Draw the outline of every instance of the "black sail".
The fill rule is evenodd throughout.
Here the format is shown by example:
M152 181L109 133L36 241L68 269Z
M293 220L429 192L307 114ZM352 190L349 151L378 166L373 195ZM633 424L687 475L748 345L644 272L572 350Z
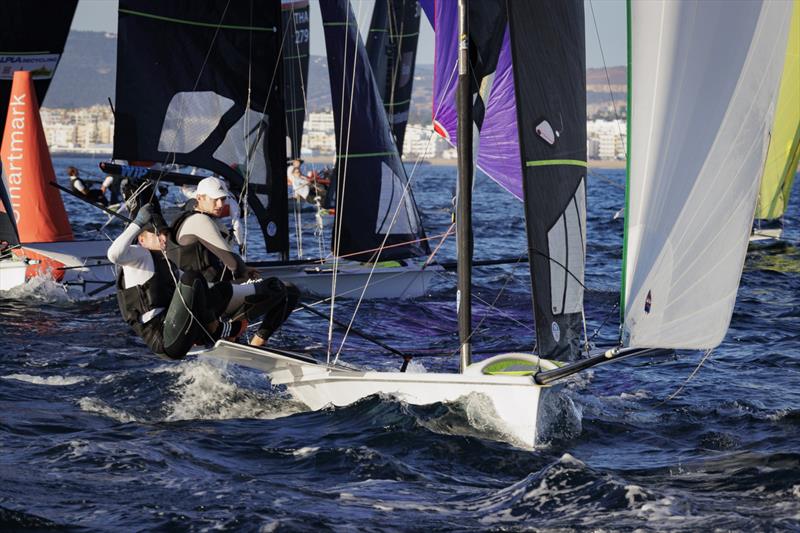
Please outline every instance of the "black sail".
M19 70L31 71L38 102L44 102L45 96L63 51L77 4L77 0L4 0L0 6L0 139L3 135L14 71Z
M400 259L427 254L429 249L404 168L394 142L382 101L348 0L332 0L320 3L324 26L337 146L336 177L336 224L333 249L336 254L363 261L376 259L376 250L384 244L389 247L380 252L380 259ZM337 247L337 234L340 238Z
M378 0L375 5L366 46L371 66L395 139L398 150L402 155L405 130L409 117L420 22L420 10L417 0Z
M248 194L248 203L263 232L268 252L288 252L288 215L285 171L286 153L285 117L282 93L283 79L280 56L282 29L280 2L209 0L201 2L190 0L120 0L114 153L116 159L142 160L202 167L227 178L233 191L243 190L246 175L248 183L266 187L268 194Z
M586 95L583 0L555 0L547 1L507 0L511 39L520 149L523 172L523 185L538 351L544 357L568 360L576 358L579 352L582 321L586 215L585 182L586 170Z
M283 62L285 94L284 99L286 118L286 130L290 145L289 151L291 159L300 159L301 153L303 127L306 111L306 100L309 65L309 5L308 0L297 1L289 0L282 0L283 28L284 33L283 44Z

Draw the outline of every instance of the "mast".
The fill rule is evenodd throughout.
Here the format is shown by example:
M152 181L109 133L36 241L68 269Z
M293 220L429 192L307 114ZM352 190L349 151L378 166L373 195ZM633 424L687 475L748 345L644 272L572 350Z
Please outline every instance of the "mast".
M458 275L457 301L460 349L460 370L462 374L471 361L471 270L473 241L471 217L472 163L473 158L472 149L472 112L469 67L469 31L468 0L459 0L459 31L457 104L458 116L458 192L456 216Z

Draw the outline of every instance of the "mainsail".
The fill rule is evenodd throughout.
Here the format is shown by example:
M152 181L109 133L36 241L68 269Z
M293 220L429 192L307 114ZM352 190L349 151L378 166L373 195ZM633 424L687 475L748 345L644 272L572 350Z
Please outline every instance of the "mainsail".
M661 0L629 3L629 134L622 300L624 309L623 344L636 347L710 349L720 343L729 325L746 252L786 48L792 4L787 2L721 2Z
M586 91L583 0L560 0L549 3L521 1L508 1L519 139L534 310L539 355L562 360L575 359L579 353L582 322L586 219ZM528 21L537 21L533 32ZM490 145L482 142L481 151ZM490 108L485 122L491 117Z
M778 100L775 112L775 119L771 132L771 138L761 183L755 218L769 220L779 219L783 216L787 207L792 186L800 159L800 0L793 0L792 19Z
M309 5L308 0L282 0L283 38L283 65L285 93L284 98L286 121L286 130L290 145L289 152L291 159L299 159L301 155L303 128L306 110L306 100L309 64Z
M114 155L117 159L146 160L202 167L227 178L233 190L242 190L247 184L266 185L269 194L248 194L248 202L263 232L268 252L288 252L288 216L285 171L286 153L284 108L280 88L283 84L280 54L282 34L280 4L276 2L241 1L237 2L176 0L168 2L156 0L120 0Z
M403 154L403 143L410 107L420 21L420 11L417 0L378 0L375 4L366 45L367 52L380 95L383 101L399 154Z
M320 3L324 27L337 143L336 180L336 209L337 217L333 249L335 254L358 260L374 259L382 245L386 247L380 253L380 259L398 259L427 254L429 249L405 171L392 138L392 134L383 105L354 16L347 0L333 0Z
M25 70L31 72L38 102L44 102L45 96L62 54L77 4L77 0L6 0L2 4L0 22L0 132L4 131L6 117L5 112L8 106L14 71Z

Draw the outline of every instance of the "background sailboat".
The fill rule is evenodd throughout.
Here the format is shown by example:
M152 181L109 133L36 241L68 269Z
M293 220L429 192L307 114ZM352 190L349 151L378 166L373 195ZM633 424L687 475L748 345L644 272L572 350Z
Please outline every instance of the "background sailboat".
M366 48L373 74L389 120L398 153L403 154L403 144L411 101L421 12L417 0L379 0L375 3L366 44Z
M782 219L787 207L793 183L800 159L800 1L793 0L792 19L781 81L780 91L775 113L775 119L771 131L770 143L760 187L751 242L766 241L773 241L782 237Z
M194 2L120 2L116 115L114 158L196 166L227 177L233 191L245 198L264 235L266 252L288 257L289 247L287 203L285 109L278 87L283 87L280 53L290 50L280 11L259 4L216 2L202 3L202 9ZM381 259L400 259L427 249L412 197L401 198L405 174L399 161L386 157L384 168L394 168L390 176L378 166L366 169L359 160L349 168L367 173L351 180L359 195L337 210L342 244L334 247L335 254L366 261L374 256L386 233L391 232L388 244L412 243L388 249ZM340 269L336 290L338 295L359 297L368 279L372 279L365 297L411 297L423 295L436 268L395 266L377 271L354 263ZM267 275L293 282L304 291L325 296L331 295L332 267L314 260L291 262L284 261L253 263ZM133 167L104 164L101 169L126 175L148 175L164 181L190 182L201 178ZM363 74L354 90L374 91L374 83L364 52L359 57ZM390 224L390 214L399 201L409 206L396 223ZM379 100L373 114L385 123L386 118ZM182 56L174 53L177 41L185 52ZM377 179L389 180L384 187Z
M115 276L113 268L109 267L105 258L108 241L73 241L73 234L60 193L49 184L55 181L55 174L43 130L31 71L18 70L14 73L0 158L2 162L2 175L0 213L0 239L6 242L0 262L0 290L7 290L22 284L30 278L39 276L75 286L90 296L102 296L113 292Z

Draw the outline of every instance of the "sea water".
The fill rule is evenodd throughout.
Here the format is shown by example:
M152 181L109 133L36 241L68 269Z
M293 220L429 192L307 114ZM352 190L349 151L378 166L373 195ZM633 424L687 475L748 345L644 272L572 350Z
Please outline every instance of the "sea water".
M310 412L255 371L193 358L169 363L153 356L122 322L112 297L97 302L43 281L1 295L0 317L3 345L0 366L0 530L47 528L105 530L465 530L515 529L572 530L800 530L800 196L796 187L785 222L787 246L749 252L729 333L690 381L703 354L683 351L667 358L630 360L593 369L575 377L559 389L543 443L532 451L506 443L491 421L491 411L479 396L450 404L412 406L388 397L370 397L348 407ZM402 351L417 353L411 371L455 371L458 367L454 277L445 273L425 297L414 301L365 301L358 307L355 325ZM618 335L618 300L623 219L616 214L623 204L623 172L595 170L588 176L587 327L594 344L614 344ZM528 266L521 263L474 270L474 346L479 354L534 346ZM525 256L526 244L522 205L480 174L474 192L475 259ZM428 236L434 246L448 229L455 168L420 165L413 173L414 190ZM298 310L270 343L325 356L328 324ZM116 222L100 230L107 216L65 196L75 233L84 238L115 237L122 228ZM342 360L374 369L399 369L401 360L351 335L342 349ZM102 178L93 159L55 158L56 170L64 184L66 165L77 165L86 177ZM304 213L305 248L315 243L313 214ZM255 222L251 221L251 259L267 258L257 243ZM356 308L355 303L339 301L335 316L348 320ZM455 257L454 241L449 237L439 252L441 260Z

